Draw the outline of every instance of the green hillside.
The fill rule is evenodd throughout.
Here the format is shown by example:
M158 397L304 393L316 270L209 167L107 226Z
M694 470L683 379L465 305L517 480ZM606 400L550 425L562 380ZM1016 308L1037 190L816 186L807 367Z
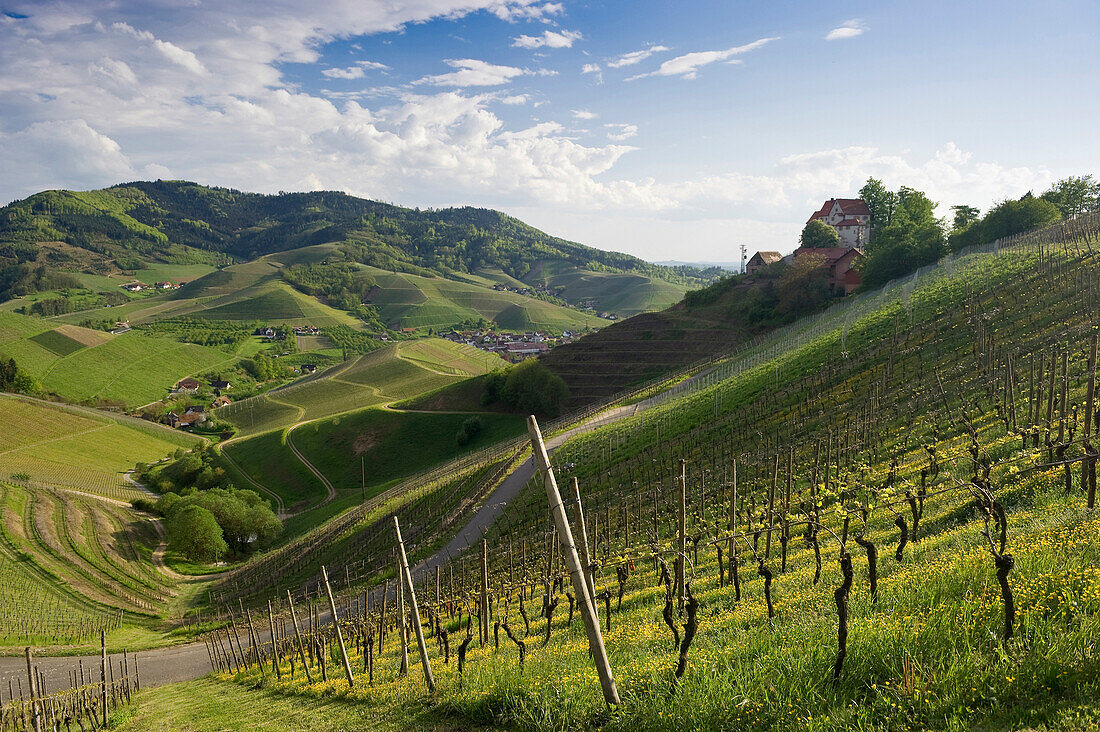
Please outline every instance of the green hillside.
M1095 222L1030 234L991 251L958 257L914 280L861 300L846 315L779 332L731 356L712 376L643 412L568 440L552 457L563 489L575 475L581 488L603 635L622 703L609 714L562 568L551 555L545 490L533 479L486 534L491 601L489 635L467 634L481 581L480 542L469 556L446 556L440 605L423 591L422 620L436 607L451 644L427 644L437 689L430 697L418 666L399 674L394 636L374 656L373 684L309 683L299 674L266 680L266 692L314 699L323 688L335 704L402 705L434 722L542 729L1074 729L1095 729L1100 674L1091 640L1100 629L1100 548L1094 500L1098 382L1096 346L1100 267ZM337 521L327 544L319 531L307 556L268 556L234 579L261 602L307 580L324 563L334 575L351 574L350 597L392 571L392 510L414 543L413 564L438 546L439 509L466 486L458 477ZM262 672L229 670L219 677L253 689ZM538 589L548 588L554 623L540 617ZM455 644L470 636L461 675L453 658ZM352 629L351 667L367 663ZM688 585L682 596L673 580L679 564Z
M368 297L370 304L376 307L382 320L399 328L443 329L464 321L477 321L481 318L495 322L499 328L513 331L546 330L559 331L602 327L610 322L592 315L507 291L497 291L478 285L446 279L368 269L378 286Z
M210 265L239 261L321 245L332 246L342 259L396 272L463 279L493 272L531 286L538 280L536 273L550 266L558 275L579 271L639 275L617 282L609 278L604 309L621 300L625 311L665 306L671 289L653 284L654 277L681 290L706 283L717 274L684 267L661 267L624 254L598 250L548 235L499 212L477 208L409 209L332 192L261 195L179 181L134 182L96 191L45 191L0 209L0 300L54 286L36 282L32 265L43 265L63 271L107 275L128 272L134 277L192 279ZM292 256L282 258L285 264L306 262Z

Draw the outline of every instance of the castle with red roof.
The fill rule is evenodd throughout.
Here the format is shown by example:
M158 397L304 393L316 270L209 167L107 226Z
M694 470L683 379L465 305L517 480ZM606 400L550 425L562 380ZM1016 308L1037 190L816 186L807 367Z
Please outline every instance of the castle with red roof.
M833 198L826 201L822 208L811 216L809 221L820 220L837 230L842 245L854 248L862 252L870 234L871 212L866 202L860 199Z

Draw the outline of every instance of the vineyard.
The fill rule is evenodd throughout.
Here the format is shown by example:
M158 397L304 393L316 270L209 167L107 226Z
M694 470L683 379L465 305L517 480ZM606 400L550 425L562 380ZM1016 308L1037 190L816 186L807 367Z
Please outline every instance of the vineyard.
M67 489L93 494L121 501L129 501L144 494L124 476L138 462L152 462L181 447L190 447L200 442L198 438L125 417L109 417L101 413L5 396L0 398L0 422L21 425L19 430L4 430L0 438L0 480L12 480L22 484Z
M102 629L113 630L127 623L160 616L174 593L172 581L154 567L150 558L160 539L153 524L136 518L127 506L70 492L5 483L2 487L0 526L2 533L3 570L9 581L4 587L18 589L0 594L0 642L10 645L37 638L38 642L75 642L91 638Z
M1100 218L1084 217L971 254L836 319L818 318L812 331L790 332L735 355L679 393L611 426L575 436L558 449L470 555L428 557L467 507L451 497L483 495L517 457L518 445L486 453L455 476L423 476L419 490L388 494L297 541L277 566L283 581L276 584L261 558L223 583L214 597L271 601L265 624L244 616L207 640L211 663L222 678L287 694L418 706L425 720L531 728L676 729L1095 728L1100 671L1094 640L1100 629L1100 522L1095 511L1097 447L1097 315L1100 310ZM541 434L531 429L536 456L543 456ZM328 574L317 570L317 556L328 556Z

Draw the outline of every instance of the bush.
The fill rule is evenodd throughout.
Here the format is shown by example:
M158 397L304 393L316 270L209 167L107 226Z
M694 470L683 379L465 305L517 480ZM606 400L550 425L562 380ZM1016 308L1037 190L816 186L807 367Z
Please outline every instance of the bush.
M144 512L154 514L158 514L157 506L157 502L145 497L141 497L132 500L131 504L134 509Z
M478 416L474 416L465 420L459 431L456 434L456 444L461 447L470 443L478 434L484 430L484 421Z
M568 389L564 381L536 359L529 359L502 371L494 371L486 378L486 389L482 398L483 405L501 402L523 413L554 417L558 415L562 404L568 396Z
M210 562L215 561L225 554L228 548L223 536L223 531L213 514L203 507L196 505L184 505L171 513L166 524L170 548L195 562Z

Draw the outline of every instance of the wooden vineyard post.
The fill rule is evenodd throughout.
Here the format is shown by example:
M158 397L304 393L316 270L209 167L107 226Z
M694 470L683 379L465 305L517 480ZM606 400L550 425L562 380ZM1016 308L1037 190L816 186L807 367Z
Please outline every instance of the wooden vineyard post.
M486 645L489 641L489 622L488 599L488 557L487 540L483 539L482 544L480 597L479 629L480 641L481 645Z
M105 631L101 629L101 690L100 699L102 707L102 724L105 726L108 722L107 695L107 658L105 640Z
M580 546L580 554L584 564L584 573L588 583L590 593L594 598L594 578L585 522L579 487L578 478L572 477L571 482L575 504L575 520L578 527Z
M32 651L28 645L25 650L28 679L29 686L28 687L31 700L31 715L35 732L41 732L42 728L41 726L40 709L38 702L38 698L41 694L36 692L36 684L34 672L32 665Z
M593 600L588 588L569 526L565 510L538 424L534 416L529 416L528 425L533 451L542 475L548 500L568 566L572 585L580 605L580 609L590 647L590 652L596 666L605 700L607 705L621 705L605 648L599 623L593 610Z
M354 680L351 667L339 622L335 603L326 569L322 564L322 574L329 601L332 618L335 629L344 667L349 684L349 688L354 686Z
M299 624L290 590L288 588L287 594L291 615L292 621L295 631L299 655L309 684L313 683L312 677L307 658Z
M684 597L686 574L687 541L686 520L686 460L680 459L680 475L678 480L679 486L678 517L677 556L675 566L675 578L678 607L682 612L684 605Z
M402 571L402 579L405 583L408 590L413 618L413 624L418 645L418 649L424 672L427 687L430 694L435 694L435 682L431 669L423 633L420 621L420 617L411 574L397 516L394 516L394 522Z
M399 632L400 652L400 661L399 675L404 677L408 672L408 642L404 596L405 592L400 562L398 558L396 569L396 620Z
M281 670L279 666L279 660L276 639L275 626L271 601L268 599L269 632L270 631L272 650L272 661L273 669L276 673L278 679L281 681Z

